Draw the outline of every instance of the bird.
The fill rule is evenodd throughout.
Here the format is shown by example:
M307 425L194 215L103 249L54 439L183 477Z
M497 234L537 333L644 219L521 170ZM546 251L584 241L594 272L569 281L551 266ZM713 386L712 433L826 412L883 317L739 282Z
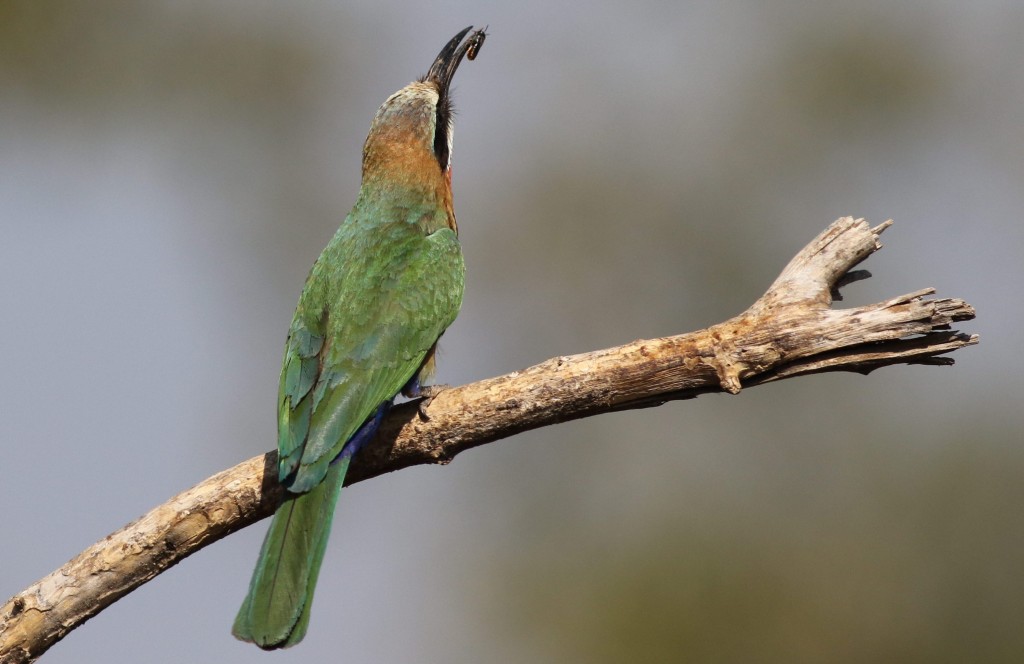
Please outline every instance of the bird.
M442 48L426 75L392 94L375 113L362 153L362 180L356 203L312 267L305 282L287 335L278 393L278 480L286 489L286 498L276 511L261 548L247 593L231 629L235 637L269 650L293 646L305 637L317 578L323 559L334 509L352 457L374 435L397 396L429 398L437 342L461 309L465 271L451 191L452 118L451 81L464 56L474 60L485 38L486 28L474 31L471 25L460 32Z

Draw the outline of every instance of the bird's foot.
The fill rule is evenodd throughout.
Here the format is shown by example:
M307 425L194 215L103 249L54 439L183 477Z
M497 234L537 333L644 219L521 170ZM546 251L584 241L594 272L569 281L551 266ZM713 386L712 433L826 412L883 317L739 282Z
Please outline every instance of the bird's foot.
M451 388L451 386L446 384L439 385L419 386L416 396L419 400L417 407L419 415L425 422L430 419L426 411L434 399L441 393Z

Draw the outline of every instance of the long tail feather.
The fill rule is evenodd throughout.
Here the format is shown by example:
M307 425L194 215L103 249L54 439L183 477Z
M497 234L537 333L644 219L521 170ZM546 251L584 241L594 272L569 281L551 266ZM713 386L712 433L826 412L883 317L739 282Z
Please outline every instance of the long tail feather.
M266 650L288 647L301 641L307 629L315 586L329 535L334 509L351 457L344 456L331 466L324 480L310 491L288 499L276 512L261 549L247 595L238 613L232 631L237 638L252 642Z

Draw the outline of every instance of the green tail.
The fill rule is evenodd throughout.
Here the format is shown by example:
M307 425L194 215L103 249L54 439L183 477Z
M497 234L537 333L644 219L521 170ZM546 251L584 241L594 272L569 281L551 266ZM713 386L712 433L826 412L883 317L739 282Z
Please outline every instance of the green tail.
M252 642L266 650L289 647L301 641L307 630L314 590L330 531L332 516L350 459L346 456L332 466L323 481L307 493L290 498L277 510L261 549L247 595L237 615L232 631L236 638Z

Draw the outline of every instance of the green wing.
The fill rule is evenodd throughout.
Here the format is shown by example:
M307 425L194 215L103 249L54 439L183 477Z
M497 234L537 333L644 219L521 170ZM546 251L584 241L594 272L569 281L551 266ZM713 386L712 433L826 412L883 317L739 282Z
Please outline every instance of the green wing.
M294 474L289 487L292 492L307 492L324 479L331 461L339 455L346 442L383 402L393 398L419 369L430 350L458 312L463 292L464 265L455 232L447 228L425 235L419 225L404 222L364 225L355 220L342 228L314 266L294 318L286 346L279 393L279 472L282 479Z
M297 310L286 345L279 391L279 439L278 443L279 457L283 462L303 446L309 429L313 399L310 392L320 373L320 357L324 344L323 331L315 320L308 326L304 316ZM285 467L283 463L279 465L280 479L284 479L288 473L284 472ZM318 327L310 329L314 324Z

